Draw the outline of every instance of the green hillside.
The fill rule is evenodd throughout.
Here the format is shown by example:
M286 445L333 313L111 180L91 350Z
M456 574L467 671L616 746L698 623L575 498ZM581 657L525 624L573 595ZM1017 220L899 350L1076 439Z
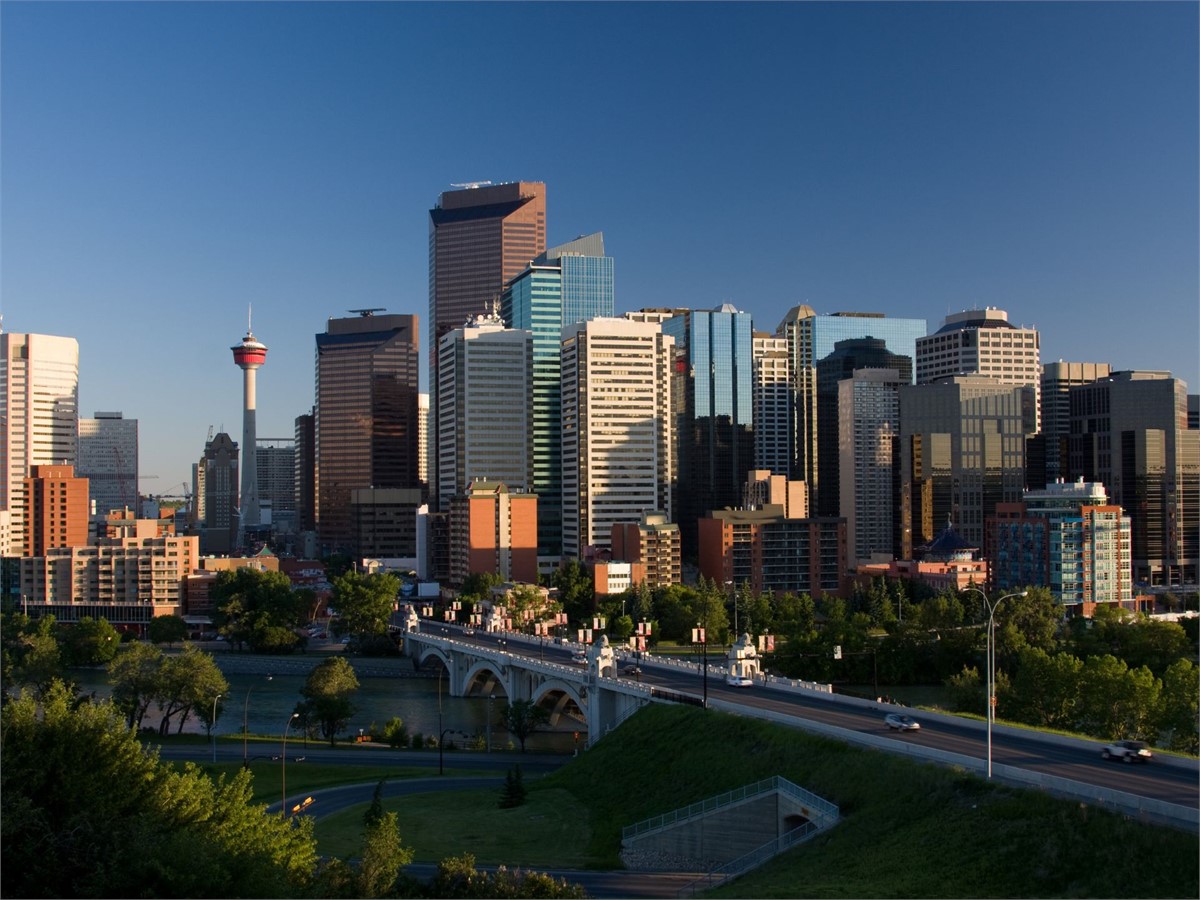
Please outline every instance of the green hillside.
M687 707L656 705L644 709L562 771L530 784L531 791L567 790L591 811L589 855L599 867L617 867L621 827L777 774L839 805L844 819L839 826L711 895L729 897L1142 897L1200 897L1200 855L1195 834L1137 823L1112 813L1034 792L990 784L975 775L851 746L756 720Z

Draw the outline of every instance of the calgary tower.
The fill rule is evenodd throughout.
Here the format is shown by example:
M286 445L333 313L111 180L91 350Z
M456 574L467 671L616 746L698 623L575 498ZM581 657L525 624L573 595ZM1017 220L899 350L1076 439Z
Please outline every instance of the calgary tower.
M236 365L243 369L244 379L243 428L241 450L241 478L237 544L239 549L244 548L246 530L260 527L260 506L257 476L256 429L256 370L265 363L268 348L253 336L248 316L248 330L241 343L231 348Z

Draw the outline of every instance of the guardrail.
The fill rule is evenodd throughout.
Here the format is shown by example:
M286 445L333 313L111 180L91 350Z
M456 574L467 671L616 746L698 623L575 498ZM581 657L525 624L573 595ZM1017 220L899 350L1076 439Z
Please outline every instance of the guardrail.
M678 897L694 897L698 891L706 891L719 886L761 865L770 859L788 849L813 837L824 829L810 821L721 866L686 885L677 892Z
M780 776L768 778L687 806L659 816L653 817L623 828L622 840L638 837L695 819L736 803L776 791L782 791L805 805L820 811L825 818L836 820L839 815L838 807L823 798L811 793Z

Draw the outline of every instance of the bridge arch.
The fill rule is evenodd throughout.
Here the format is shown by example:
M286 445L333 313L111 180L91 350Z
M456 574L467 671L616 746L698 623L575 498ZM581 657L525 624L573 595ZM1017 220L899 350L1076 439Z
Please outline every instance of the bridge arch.
M512 698L513 692L505 677L504 667L489 659L482 659L474 662L466 672L463 677L461 685L461 696L468 697L473 695L480 696L488 696L496 693L497 686L506 698Z
M565 715L586 730L586 705L581 693L572 684L556 679L549 679L544 681L533 690L530 698L532 702L546 709L549 714L549 725L553 727L558 725L561 719Z

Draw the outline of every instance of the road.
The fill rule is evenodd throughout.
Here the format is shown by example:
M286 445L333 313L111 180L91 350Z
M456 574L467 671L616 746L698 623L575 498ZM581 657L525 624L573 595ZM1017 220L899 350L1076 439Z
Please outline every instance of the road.
M992 731L992 764L1005 765L1200 810L1200 767L1196 762L1158 757L1149 765L1128 765L1100 758L1101 741L1066 740L1035 731L996 725ZM711 700L823 724L983 760L987 758L986 728L982 722L945 716L915 716L923 723L920 732L892 732L883 725L884 706L864 705L856 699L807 691L783 691L758 685L748 688L727 687L721 674L707 678L707 696ZM639 681L662 689L699 696L705 693L699 664L687 667L662 665L643 659ZM570 665L572 648L551 643L542 644L488 634L454 635L454 639L494 646L503 639L505 652Z

